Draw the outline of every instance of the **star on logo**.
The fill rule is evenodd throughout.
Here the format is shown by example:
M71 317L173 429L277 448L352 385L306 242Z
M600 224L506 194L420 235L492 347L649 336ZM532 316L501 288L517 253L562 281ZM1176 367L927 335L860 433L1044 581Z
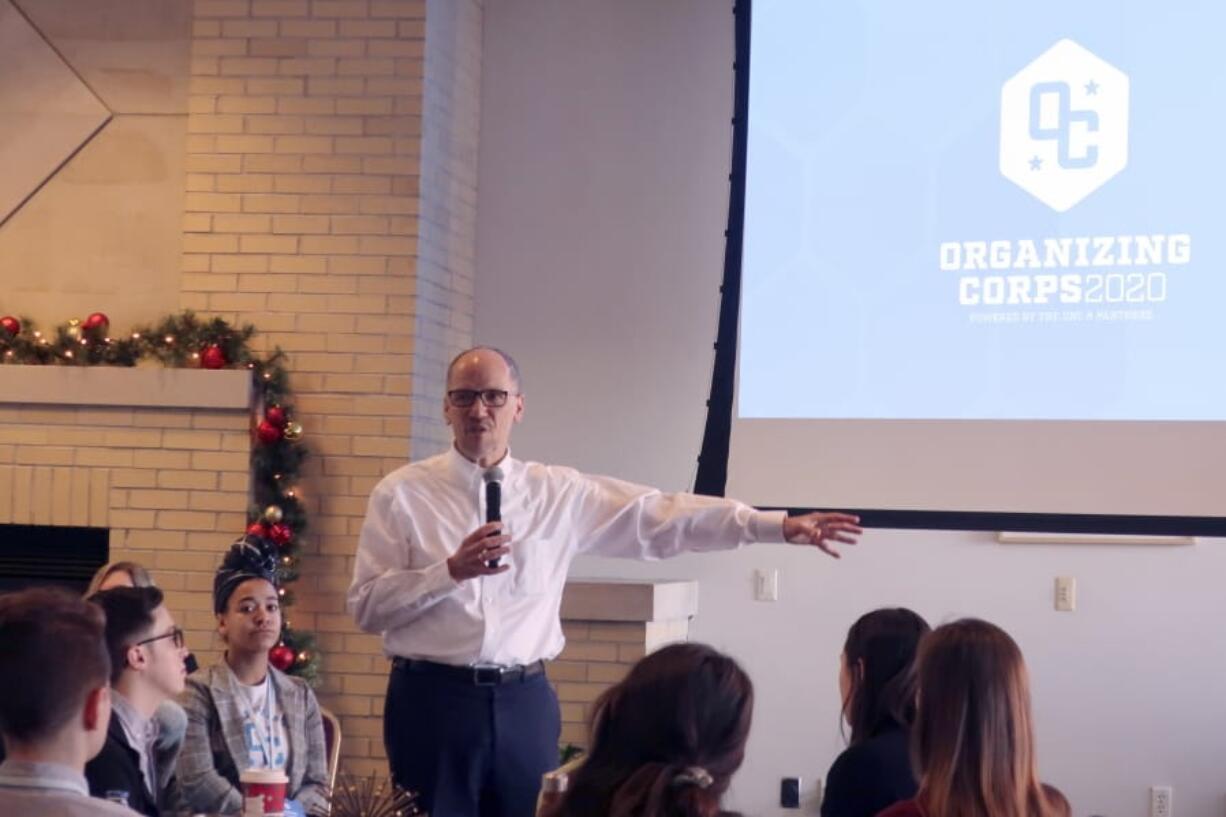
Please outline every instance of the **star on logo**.
M1042 166L1042 159L1035 155L1029 162L1030 170L1035 171L1040 170Z
M1086 94L1090 96L1096 95L1098 90L1100 86L1092 79L1085 85Z

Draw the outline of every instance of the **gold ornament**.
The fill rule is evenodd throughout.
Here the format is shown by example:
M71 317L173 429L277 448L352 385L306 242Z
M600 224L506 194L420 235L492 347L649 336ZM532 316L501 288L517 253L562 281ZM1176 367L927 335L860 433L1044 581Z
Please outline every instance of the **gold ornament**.
M288 423L285 427L283 434L284 438L290 440L298 440L302 435L304 430L301 424L295 421Z
M270 524L277 524L281 522L284 516L281 507L276 505L268 505L263 512L263 517L264 521Z
M68 327L66 331L67 335L74 340L80 340L82 331L81 326L81 321L78 319L71 319L68 323Z

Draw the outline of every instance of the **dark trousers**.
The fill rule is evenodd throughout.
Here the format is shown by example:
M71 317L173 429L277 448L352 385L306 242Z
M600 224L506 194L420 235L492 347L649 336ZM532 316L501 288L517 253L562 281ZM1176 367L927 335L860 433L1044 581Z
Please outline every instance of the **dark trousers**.
M495 685L476 684L473 680L416 670L397 660L390 676L384 716L384 742L394 782L419 796L416 802L433 817L533 817L542 775L559 764L560 711L557 697L544 672Z

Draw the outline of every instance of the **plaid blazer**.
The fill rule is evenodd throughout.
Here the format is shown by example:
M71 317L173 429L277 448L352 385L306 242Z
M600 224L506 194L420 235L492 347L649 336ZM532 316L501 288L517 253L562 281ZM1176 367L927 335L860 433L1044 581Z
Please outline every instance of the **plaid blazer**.
M238 773L250 765L239 707L232 694L233 675L224 660L190 677L180 699L187 716L187 728L177 765L177 775L183 808L189 813L205 812L225 814L239 814L243 805ZM289 778L288 795L300 802L308 814L327 812L326 785L327 778L325 744L321 715L315 694L303 680L287 676L269 665L268 671L283 715L289 750L286 772Z

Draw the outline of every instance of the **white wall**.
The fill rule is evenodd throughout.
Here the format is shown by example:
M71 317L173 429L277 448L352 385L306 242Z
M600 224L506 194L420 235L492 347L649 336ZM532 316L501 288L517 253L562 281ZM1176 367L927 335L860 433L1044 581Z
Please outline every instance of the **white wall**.
M569 464L678 490L690 486L702 431L722 262L730 146L732 26L730 3L712 0L503 0L485 5L475 336L515 353L525 371L528 413L513 442L517 456ZM728 650L744 662L758 685L757 715L748 759L734 786L734 806L757 815L789 814L776 808L779 777L801 774L810 793L839 750L836 674L841 641L854 617L877 606L903 604L936 622L972 614L1000 623L1017 638L1031 664L1043 775L1068 793L1078 815L1146 816L1150 784L1173 785L1179 817L1226 815L1226 591L1226 541L1208 541L1186 548L1000 546L987 534L875 531L840 562L779 545L650 565L591 560L576 565L576 574L695 577L701 581L702 599L692 635ZM753 568L778 567L783 574L779 604L751 601ZM1078 578L1078 612L1052 612L1052 584L1058 574Z

